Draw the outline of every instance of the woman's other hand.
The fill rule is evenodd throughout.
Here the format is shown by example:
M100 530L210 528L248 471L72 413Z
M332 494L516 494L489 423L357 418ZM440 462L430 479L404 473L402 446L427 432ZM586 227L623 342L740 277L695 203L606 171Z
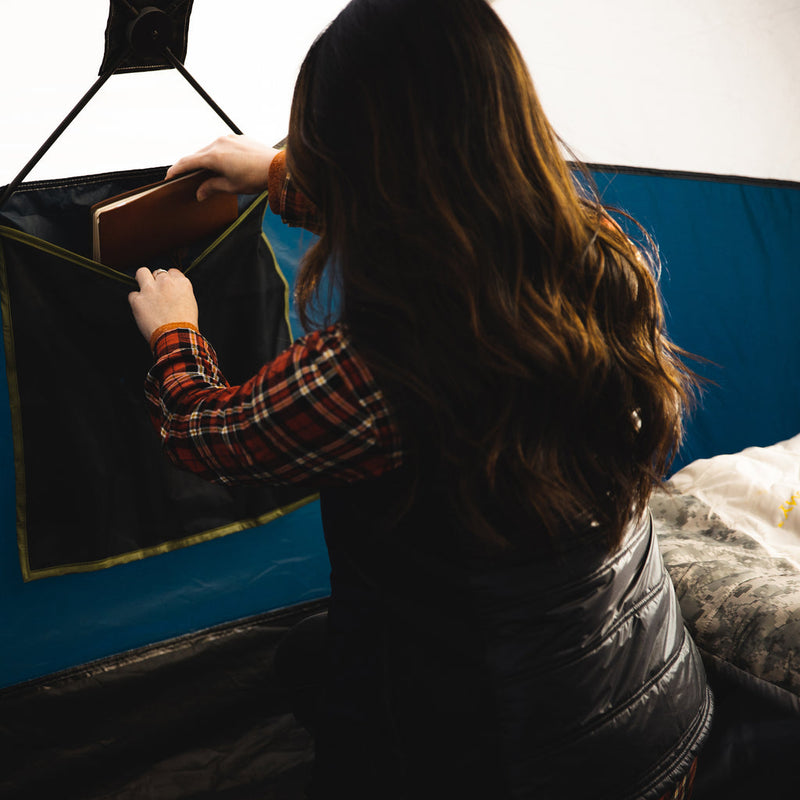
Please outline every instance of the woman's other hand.
M129 294L128 298L137 326L147 342L159 327L172 323L188 323L196 327L198 323L198 310L191 283L181 271L173 268L168 271L159 268L153 272L146 268L139 268L135 275L140 290Z
M269 168L273 158L279 151L244 135L231 134L217 139L209 145L193 154L179 159L168 171L166 177L171 178L183 173L199 169L211 170L215 175L204 182L197 191L197 200L202 200L217 192L253 194L259 193L267 188Z

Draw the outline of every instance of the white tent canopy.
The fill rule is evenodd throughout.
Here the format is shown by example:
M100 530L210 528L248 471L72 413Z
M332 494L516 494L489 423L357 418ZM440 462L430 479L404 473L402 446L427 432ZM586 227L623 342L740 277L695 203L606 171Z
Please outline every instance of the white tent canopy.
M521 45L545 108L559 134L583 161L752 177L800 180L800 0L674 0L668 3L645 0L563 0L548 3L531 0L498 0L493 4ZM304 0L298 3L194 0L185 66L241 129L271 144L285 136L293 84L303 55L314 38L344 4L342 0ZM94 81L102 58L108 0L85 0L72 4L51 0L25 4L0 0L0 63L6 76L0 87L4 123L0 146L0 183L9 182ZM174 70L114 75L30 175L30 180L167 164L230 130Z

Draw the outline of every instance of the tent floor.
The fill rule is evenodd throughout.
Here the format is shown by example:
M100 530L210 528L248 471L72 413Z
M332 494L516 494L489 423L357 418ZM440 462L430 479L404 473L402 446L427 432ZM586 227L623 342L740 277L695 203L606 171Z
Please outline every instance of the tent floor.
M326 607L324 599L240 621L126 653L0 691L0 746L5 766L0 773L0 799L58 796L62 800L101 800L152 797L162 800L241 800L257 796L278 800L302 800L313 759L313 742L291 713L288 696L275 677L274 660L277 645L294 624Z
M288 693L277 680L274 660L278 645L296 624L326 608L328 600L320 600L210 629L78 667L0 691L0 747L4 765L0 773L0 800L54 797L64 800L252 800L303 800L313 761L312 737L294 720ZM711 737L702 754L695 789L696 800L743 800L758 796L782 797L780 787L800 777L795 756L800 734L798 710L786 709L718 669L712 659L706 663L718 704ZM779 790L765 795L761 790L775 785Z

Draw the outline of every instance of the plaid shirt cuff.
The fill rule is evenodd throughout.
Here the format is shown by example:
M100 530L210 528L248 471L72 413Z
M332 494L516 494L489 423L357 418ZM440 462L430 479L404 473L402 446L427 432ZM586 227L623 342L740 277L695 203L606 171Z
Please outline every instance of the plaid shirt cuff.
M176 328L187 328L199 332L197 327L193 323L187 322L173 322L160 326L153 331L149 339L149 343L151 350L154 350L156 341L165 333Z
M301 227L315 234L319 234L321 230L321 220L316 206L298 190L289 176L286 165L286 151L281 151L274 157L269 169L268 184L269 205L272 212L280 216L283 222L292 227Z

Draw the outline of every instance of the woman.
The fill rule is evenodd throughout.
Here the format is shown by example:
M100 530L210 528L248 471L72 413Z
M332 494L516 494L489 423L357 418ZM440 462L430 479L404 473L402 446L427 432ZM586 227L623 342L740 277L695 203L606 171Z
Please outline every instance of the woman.
M686 633L647 513L647 499L680 441L682 416L693 382L666 334L652 265L572 176L512 38L484 0L353 0L312 46L296 80L286 157L243 138L226 138L174 165L170 175L203 166L219 173L199 191L254 191L270 183L272 208L321 234L305 258L296 286L297 306L310 333L240 388L226 385L209 344L196 332L197 314L189 282L178 272L137 272L140 291L131 295L132 312L156 355L146 388L167 454L210 480L295 482L318 486L332 572L324 701L315 720L315 797L650 798L687 796L698 752L709 728L712 704L697 651ZM312 326L321 286L333 284L342 292L339 318L325 327Z

